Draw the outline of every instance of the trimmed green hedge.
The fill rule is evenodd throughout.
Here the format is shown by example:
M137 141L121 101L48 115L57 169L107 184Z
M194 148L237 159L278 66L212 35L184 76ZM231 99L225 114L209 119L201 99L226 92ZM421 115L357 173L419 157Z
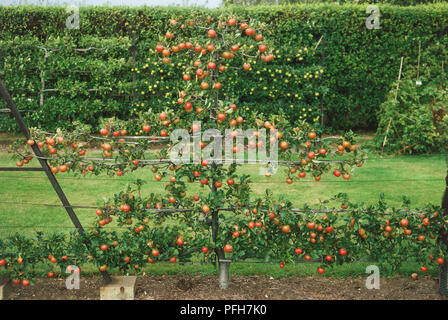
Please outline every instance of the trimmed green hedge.
M446 0L340 0L336 1L326 0L223 0L223 4L226 6L235 5L243 5L247 6L260 5L277 5L306 4L329 3L333 3L346 4L350 3L355 4L388 4L404 6L409 6L422 4L439 3L446 2Z
M371 129L377 125L376 113L397 76L401 56L405 56L404 77L408 66L416 64L418 53L418 40L422 45L422 50L436 42L448 45L448 4L441 4L407 7L379 5L381 13L380 30L368 30L365 25L367 5L346 5L322 4L314 5L231 7L216 9L180 8L167 8L87 7L80 10L81 29L71 31L64 26L68 15L62 7L0 7L0 76L7 85L20 109L39 111L26 115L30 125L51 129L70 126L76 118L95 125L100 115L107 116L114 114L126 118L150 106L156 110L172 105L180 79L180 67L158 64L151 52L171 19L186 21L195 17L209 15L226 19L230 16L246 19L256 19L270 24L269 33L275 40L277 58L246 79L237 72L227 91L229 98L249 108L255 108L265 113L276 113L281 109L291 116L311 120L316 119L322 102L325 122L334 129L358 128ZM16 129L12 121L0 116L0 131ZM320 68L324 70L322 76L307 82L299 80L307 74L319 75ZM41 74L45 80L44 104L40 106ZM135 66L133 60L132 34L135 30ZM56 49L44 59L45 52L39 47ZM77 51L73 48L103 48L99 50ZM313 48L323 34L323 40L314 54ZM297 58L298 51L302 49L303 61Z

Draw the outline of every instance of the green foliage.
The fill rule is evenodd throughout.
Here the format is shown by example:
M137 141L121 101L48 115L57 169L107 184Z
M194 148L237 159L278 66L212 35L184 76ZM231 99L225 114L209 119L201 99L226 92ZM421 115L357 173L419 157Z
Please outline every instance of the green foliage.
M381 106L379 112L379 125L375 140L376 146L381 148L387 133L387 140L383 151L390 152L428 153L433 152L445 152L448 141L448 98L447 77L444 71L448 55L445 47L434 46L428 49L433 54L438 55L445 63L441 65L433 60L423 65L419 79L423 85L416 84L416 68L411 68L407 78L400 82L396 101L396 83L389 93L388 98Z
M376 144L378 148L382 147L387 128L389 127L386 144L384 150L387 152L402 152L417 153L444 152L448 141L448 115L447 111L448 95L446 89L440 90L433 86L429 85L420 87L415 85L415 80L405 80L400 87L400 92L398 100L396 102L393 97L395 89L391 92L388 100L381 105L379 129L376 135Z
M365 27L366 5L314 4L316 5L229 7L216 9L176 8L87 7L80 10L80 30L65 29L65 7L0 7L0 77L6 84L20 109L38 111L25 114L29 125L49 130L59 127L73 129L73 119L96 126L100 115L107 117L113 114L127 120L150 106L156 113L167 107L176 108L175 92L178 88L184 61L161 65L151 51L160 40L158 31L166 30L171 17L182 22L210 15L225 20L230 16L250 20L256 19L269 25L264 34L274 36L275 59L265 66L253 65L250 76L241 77L242 69L230 74L224 93L239 105L251 110L255 109L269 117L282 111L295 120L301 117L311 122L320 116L322 103L326 125L336 129L359 128L367 129L376 127L378 109L398 73L400 57L406 55L405 73L408 65L416 65L419 39L424 51L434 42L447 45L448 5L440 4L412 7L397 7L381 4L380 30L369 30ZM16 123L6 117L0 117L0 131L17 131ZM40 106L41 74L45 81L44 100ZM184 36L194 43L199 35L185 31ZM37 47L54 48L44 61L45 51ZM135 30L135 65L133 57L132 34ZM79 51L75 48L105 48L101 50ZM323 39L315 52L315 47L322 35Z
M278 4L282 5L301 4L317 4L321 3L358 4L389 4L403 6L409 6L414 5L435 3L439 3L446 2L443 0L341 0L337 1L325 0L224 0L223 2L225 6L238 5L242 6L265 5L274 5Z
M268 192L267 197L258 207L259 213L246 215L244 210L228 213L217 242L221 245L230 244L233 249L225 257L236 262L247 259L281 261L289 263L299 260L322 259L320 265L330 271L336 265L365 259L378 263L384 276L396 273L404 262L414 262L416 268L434 267L442 263L446 256L446 245L436 240L439 230L446 227L446 222L439 213L441 208L429 205L419 210L410 209L406 204L399 208L390 207L382 198L376 205L348 202L347 198L342 197L350 209L341 214L333 204L340 202L341 195L322 203L321 209L329 210L327 215L316 214L305 204L303 215L291 212L291 204L283 199L274 200ZM73 233L69 236L55 233L46 234L39 232L32 237L15 234L0 242L0 271L18 283L29 280L33 285L36 278L53 277L55 271L62 275L70 264L85 269L86 264L91 263L104 270L126 274L141 274L149 263L194 261L202 263L213 262L215 258L215 245L206 231L211 228L199 209L185 213L173 213L183 219L181 223L173 223L163 214L142 204L148 200L128 192L136 190L127 189L125 193L121 193L108 200L100 213L99 219L110 217L116 219L119 230L97 227L81 235ZM124 202L130 205L129 218L121 219L123 211L109 205L118 205ZM413 269L423 275L427 270ZM284 232L283 226L288 226L288 231Z

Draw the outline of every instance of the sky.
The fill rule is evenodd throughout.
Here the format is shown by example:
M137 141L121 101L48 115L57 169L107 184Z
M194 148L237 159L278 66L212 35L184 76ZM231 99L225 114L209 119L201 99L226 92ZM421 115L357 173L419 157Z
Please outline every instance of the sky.
M11 5L51 5L68 6L72 5L77 6L100 5L121 6L119 5L134 6L168 6L166 5L175 6L198 6L211 8L215 8L221 4L221 0L0 0L0 5L10 6Z

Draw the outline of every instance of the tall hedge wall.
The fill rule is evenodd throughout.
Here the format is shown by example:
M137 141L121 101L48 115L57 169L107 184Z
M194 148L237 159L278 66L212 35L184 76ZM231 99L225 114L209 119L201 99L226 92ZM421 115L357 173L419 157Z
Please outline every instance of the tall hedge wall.
M340 0L336 1L326 0L223 0L223 4L226 6L235 5L274 5L281 4L279 5L296 4L305 4L328 3L334 3L338 2L340 4L389 4L403 6L409 6L422 4L435 3L439 3L446 2L446 0Z
M150 106L155 110L171 106L175 108L173 90L177 90L180 79L179 66L175 65L160 67L151 52L171 19L186 21L195 17L209 15L226 19L231 15L244 19L258 19L270 24L269 33L275 40L277 58L267 66L260 66L257 73L248 78L241 77L239 71L234 74L232 82L227 89L228 96L242 105L267 113L285 110L292 116L315 121L322 105L325 123L335 129L349 128L374 129L377 122L376 113L391 85L397 78L401 55L405 57L402 76L406 77L406 66L417 64L419 40L423 51L431 43L440 42L448 45L448 4L442 4L407 7L380 5L380 30L368 30L365 25L367 5L347 5L322 4L314 5L231 7L212 9L157 7L159 8L95 7L80 8L80 30L65 28L65 22L69 15L63 7L0 7L0 78L4 80L20 109L38 111L25 114L30 125L51 129L70 126L78 119L95 125L99 116L117 114L128 117ZM16 127L5 116L0 116L0 131L12 130ZM323 35L323 39L315 52L314 47Z

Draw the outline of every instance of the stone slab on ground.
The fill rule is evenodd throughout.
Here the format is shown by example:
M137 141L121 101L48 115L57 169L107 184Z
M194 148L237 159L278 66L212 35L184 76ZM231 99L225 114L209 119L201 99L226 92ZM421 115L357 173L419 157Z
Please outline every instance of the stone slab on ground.
M111 283L100 287L100 300L134 300L136 276L113 276Z
M0 300L7 300L10 295L12 291L11 280L8 278L0 278Z

